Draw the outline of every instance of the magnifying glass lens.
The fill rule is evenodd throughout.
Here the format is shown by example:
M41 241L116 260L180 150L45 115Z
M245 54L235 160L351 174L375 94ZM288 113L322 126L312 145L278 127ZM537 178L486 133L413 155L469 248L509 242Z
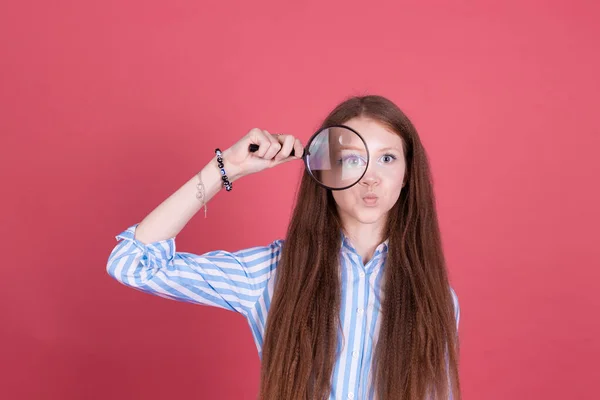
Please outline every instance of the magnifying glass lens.
M310 173L319 183L328 188L338 190L350 187L359 182L367 169L369 157L365 142L356 132L345 126L335 126L323 129L313 136L308 146L305 163Z

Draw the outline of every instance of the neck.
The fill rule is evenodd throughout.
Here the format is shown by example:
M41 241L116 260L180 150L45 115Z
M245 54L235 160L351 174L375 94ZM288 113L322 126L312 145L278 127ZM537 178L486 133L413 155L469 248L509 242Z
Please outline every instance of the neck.
M385 240L383 237L384 229L384 224L380 223L367 224L363 224L357 221L352 222L345 222L343 229L345 234L363 260L363 264L367 264L373 256L377 246Z

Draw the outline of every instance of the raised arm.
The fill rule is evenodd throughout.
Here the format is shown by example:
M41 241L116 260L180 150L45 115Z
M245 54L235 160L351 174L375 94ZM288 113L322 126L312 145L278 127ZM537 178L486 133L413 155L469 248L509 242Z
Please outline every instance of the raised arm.
M198 183L203 182L205 191L204 201L208 203L222 188L222 175L215 156L199 173L195 175L165 200L141 221L135 232L135 238L144 243L150 243L175 237L201 208L202 204L196 196ZM300 158L289 155L294 148L296 154L302 154L303 148L299 140L290 135L272 135L265 131L253 128L249 133L231 147L223 152L224 167L230 182L234 182L242 177ZM248 151L250 144L259 144L259 150L253 154Z
M200 172L192 177L144 218L140 223L130 226L116 237L119 242L110 253L106 267L108 274L125 285L149 293L176 300L220 307L247 315L263 292L279 260L283 242L278 240L266 245L233 252L218 250L199 255L187 252L176 252L175 238L197 212L222 189L222 176L215 156ZM296 154L302 154L303 149L299 141L288 135L274 136L265 131L252 130L236 144L223 152L224 167L231 183L244 176L298 158L288 156L294 147ZM204 186L204 198L201 202L197 197L199 182ZM252 153L247 152L251 143L259 144L259 151Z

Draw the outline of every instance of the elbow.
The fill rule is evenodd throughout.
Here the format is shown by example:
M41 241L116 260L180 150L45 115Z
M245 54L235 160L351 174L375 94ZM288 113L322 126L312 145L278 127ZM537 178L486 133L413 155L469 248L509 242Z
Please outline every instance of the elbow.
M106 270L109 276L126 285L133 287L140 287L144 286L151 281L159 270L166 267L172 261L175 247L172 239L165 243L160 243L152 245L146 245L131 237L123 240L115 246L108 258L106 265Z
M108 260L106 264L106 271L109 276L118 281L122 283L127 284L129 280L125 278L125 270L124 265L125 259L122 257L115 257L111 255Z
M109 258L108 262L106 264L106 271L108 275L114 279L121 281L120 280L116 272L117 268L117 264L114 259Z
M143 252L137 249L131 247L124 249L117 245L108 258L106 265L106 271L109 276L126 286L137 287L145 284L143 277L150 275L143 272L147 268L142 261L143 257Z

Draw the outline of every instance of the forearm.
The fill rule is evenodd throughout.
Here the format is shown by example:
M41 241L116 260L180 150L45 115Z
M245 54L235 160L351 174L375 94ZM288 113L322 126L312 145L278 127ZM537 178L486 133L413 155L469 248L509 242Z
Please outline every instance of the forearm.
M208 203L222 188L222 176L217 164L215 156L198 174L192 177L176 191L160 204L141 221L136 229L135 238L145 244L167 239L177 236L190 220L202 207L204 203ZM200 201L197 197L198 190L197 185L201 180L204 185L204 201ZM227 170L230 183L238 179L236 172Z

